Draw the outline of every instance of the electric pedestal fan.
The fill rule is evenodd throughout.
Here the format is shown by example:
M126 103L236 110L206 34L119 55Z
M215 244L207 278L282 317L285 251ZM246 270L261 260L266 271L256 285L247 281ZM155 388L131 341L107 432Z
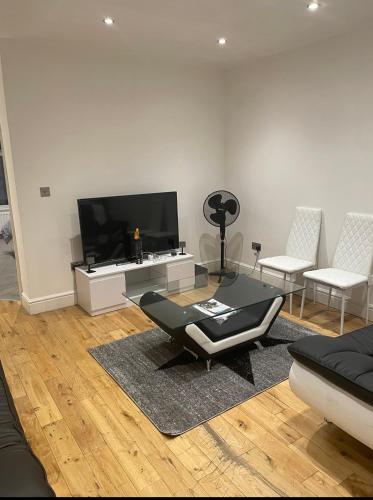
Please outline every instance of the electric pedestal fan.
M212 193L207 197L204 203L203 208L204 215L207 221L212 225L220 228L221 252L220 272L210 274L219 276L219 282L226 273L225 264L225 239L226 227L234 223L238 217L240 212L240 206L237 198L231 193L225 190L221 190Z

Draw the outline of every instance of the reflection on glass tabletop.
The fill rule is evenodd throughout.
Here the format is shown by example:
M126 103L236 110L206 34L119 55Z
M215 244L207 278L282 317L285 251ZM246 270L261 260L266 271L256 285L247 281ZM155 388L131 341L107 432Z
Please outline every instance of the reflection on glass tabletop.
M177 281L167 282L166 276L153 277L138 283L131 284L127 283L125 297L142 308L149 316L163 319L166 325L172 328L182 327L205 319L226 316L248 307L265 302L269 304L278 297L282 297L303 290L304 286L267 274L261 274L257 271L247 272L247 267L245 271L227 272L220 284L216 277L208 276L207 272L186 277Z

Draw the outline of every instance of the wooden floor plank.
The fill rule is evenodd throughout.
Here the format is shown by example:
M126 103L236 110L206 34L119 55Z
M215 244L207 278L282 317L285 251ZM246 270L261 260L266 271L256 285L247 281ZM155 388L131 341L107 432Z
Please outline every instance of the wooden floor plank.
M108 496L105 492L101 484L97 481L93 472L85 458L86 457L80 456L72 461L64 462L59 464L64 478L72 496L83 496L87 497L104 496Z
M301 479L304 473L304 467L301 473L294 466L294 461L288 456L283 457L281 452L281 459L277 453L266 452L259 448L255 448L244 455L243 460L249 464L251 468L261 475L267 482L271 484L272 488L282 496L290 496L294 497L309 496L313 496L312 492L303 484Z
M59 420L61 421L54 422L44 427L44 432L55 457L59 464L64 463L72 462L83 456L82 450L80 449L71 432L65 420Z
M14 398L18 398L22 397L26 395L26 393L20 378L17 370L12 360L11 355L8 351L4 349L0 349L0 357L6 378L12 394Z
M356 497L373 497L373 483L372 478L361 477L358 473L354 473L342 482L338 491L344 490L348 495Z
M345 488L344 488L337 482L332 479L327 475L323 474L323 473L319 471L303 482L304 486L316 496L321 497L340 497L349 496Z
M301 436L295 428L287 424L287 422L282 420L275 414L271 413L256 401L256 397L252 399L242 405L241 404L241 409L248 415L250 419L254 420L266 430L278 438L278 439L287 444L298 440Z
M18 365L18 370L20 378L31 403L32 404L36 415L42 427L49 424L57 421L63 418L44 382L40 376L35 366L32 362L29 362Z
M137 492L136 490L124 469L117 460L109 447L105 444L105 445L96 450L94 456L97 466L101 469L103 473L110 477L110 480L114 487L121 493L119 496L136 496Z
M62 473L44 433L30 401L27 396L21 398L15 399L15 405L28 441L34 453L41 461L46 471L49 482L52 485L61 481Z
M160 475L157 472L135 442L131 440L125 430L107 405L98 406L89 400L84 400L82 404L104 437L105 442L107 443L117 460L125 470L138 491L142 490L148 485L161 479Z
M57 497L70 497L72 496L70 491L65 480L61 474L59 478L57 481L53 482L50 481L50 484L54 491Z
M62 377L49 380L46 384L50 393L57 405L72 434L78 445L84 454L90 454L104 445L104 440L101 434L80 402L75 396L72 389Z
M314 465L323 475L328 477L332 480L339 484L351 474L351 470L347 463L342 460L339 460L336 454L328 454L313 441L311 435L311 440L306 438L302 438L289 446L291 449Z
M226 475L217 468L215 471L201 479L199 483L204 489L209 496L214 497L240 497L245 496L243 492L229 479L225 476Z

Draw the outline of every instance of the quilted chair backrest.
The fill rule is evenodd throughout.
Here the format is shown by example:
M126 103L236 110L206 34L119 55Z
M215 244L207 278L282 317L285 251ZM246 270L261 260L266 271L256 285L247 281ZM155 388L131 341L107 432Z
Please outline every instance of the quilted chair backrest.
M287 244L286 253L287 256L292 257L311 262L315 266L317 258L322 217L322 210L318 208L298 207L297 206L294 220L291 229Z
M371 273L373 253L373 215L353 213L347 213L333 261L333 267L343 270L367 276Z

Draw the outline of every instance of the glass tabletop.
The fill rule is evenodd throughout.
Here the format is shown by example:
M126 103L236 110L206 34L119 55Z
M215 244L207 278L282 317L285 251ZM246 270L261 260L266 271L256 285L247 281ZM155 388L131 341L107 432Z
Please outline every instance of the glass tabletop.
M267 302L269 307L271 301L278 297L282 297L303 290L305 286L267 274L261 274L257 271L248 272L241 269L226 274L219 283L217 278L209 276L206 269L196 266L197 272L180 280L168 282L166 276L153 276L138 283L127 283L127 289L123 295L132 302L140 306L146 315L164 324L166 328L174 329L183 327L200 321L214 318L220 321L225 319L243 309Z

